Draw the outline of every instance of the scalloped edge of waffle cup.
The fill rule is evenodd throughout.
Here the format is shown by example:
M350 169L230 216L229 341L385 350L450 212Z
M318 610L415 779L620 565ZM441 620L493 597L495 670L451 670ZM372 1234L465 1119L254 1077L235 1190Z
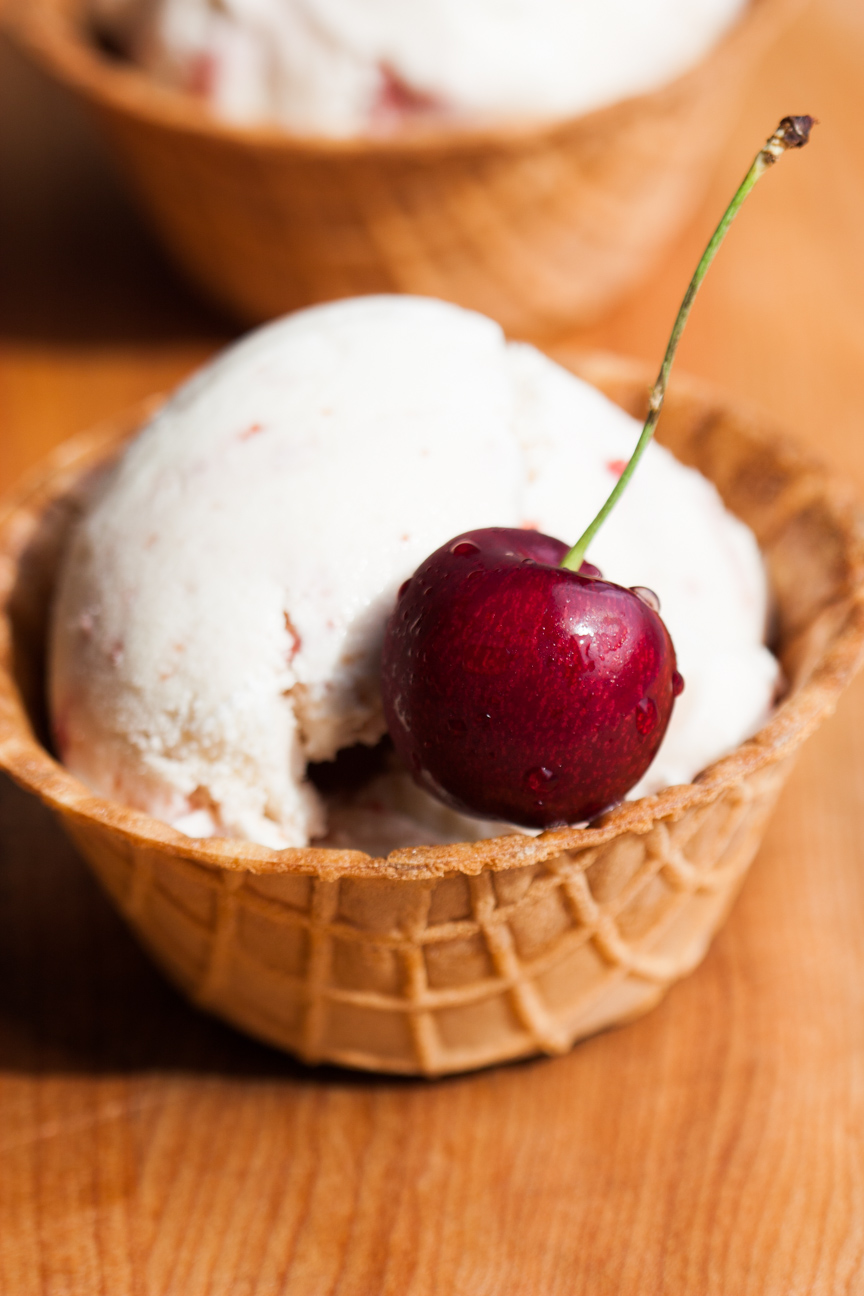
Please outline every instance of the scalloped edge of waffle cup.
M701 960L739 888L798 748L833 708L864 656L864 513L847 485L770 428L763 418L731 406L710 388L677 376L661 420L660 440L714 481L728 505L753 527L767 562L777 605L777 647L790 689L759 733L686 784L618 807L587 828L396 851L379 860L357 851L312 848L275 851L247 842L190 839L146 815L94 795L57 763L36 736L21 692L38 708L40 639L62 517L74 514L75 486L134 432L156 407L154 400L60 446L0 504L0 766L52 808L119 908L164 971L196 1004L305 1060L386 1072L433 1075L462 1071L537 1053L561 1053L587 1034L643 1013ZM637 416L645 407L649 376L643 366L601 353L560 352L556 357Z
M5 0L5 26L22 48L95 111L154 226L183 268L209 295L247 322L256 322L317 301L377 292L408 292L445 298L495 317L512 336L549 336L597 316L636 285L696 209L734 120L734 111L755 61L803 4L803 0L752 0L746 12L698 65L661 88L575 117L477 127L420 126L387 136L343 139L296 135L275 127L226 125L191 96L158 85L139 69L102 57L76 20L84 0Z

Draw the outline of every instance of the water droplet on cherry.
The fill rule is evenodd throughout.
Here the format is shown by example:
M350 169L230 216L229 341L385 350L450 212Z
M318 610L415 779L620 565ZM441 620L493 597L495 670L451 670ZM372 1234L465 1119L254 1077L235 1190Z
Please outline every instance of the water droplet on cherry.
M682 675L676 670L674 670L672 678L672 687L673 697L677 697L683 692L685 685L685 681Z
M637 597L654 611L659 613L661 609L661 605L659 597L654 591L647 587L639 586L632 586L631 590Z
M468 540L461 540L451 547L451 553L458 556L468 556L479 552L479 546L472 541Z
M411 578L409 578L403 582L399 588L397 596L397 600L402 599L409 587L411 582Z
M555 779L555 772L544 766L540 766L527 771L524 777L525 784L533 792L540 792L545 790L549 783Z
M635 715L637 728L642 735L650 734L656 726L658 719L658 712L654 702L651 698L645 697L637 704Z

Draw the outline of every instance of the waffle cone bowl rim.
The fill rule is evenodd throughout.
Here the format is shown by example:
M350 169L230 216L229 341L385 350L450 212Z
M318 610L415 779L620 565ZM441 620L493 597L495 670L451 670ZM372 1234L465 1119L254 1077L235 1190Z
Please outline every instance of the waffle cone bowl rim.
M604 122L616 114L639 114L643 106L661 96L678 94L689 81L699 78L707 66L733 56L752 37L771 30L783 16L800 8L803 0L748 0L747 8L692 67L653 90L622 98L583 113L525 120L517 119L473 126L421 125L387 135L366 135L343 138L298 133L270 124L237 125L223 121L191 95L159 84L132 63L112 65L73 23L85 0L0 0L0 22L13 39L59 80L99 107L167 129L206 139L287 155L330 157L336 159L458 156L482 149L504 152L533 143L540 144Z
M156 410L163 397L154 397L63 443L32 469L0 502L0 768L65 818L83 825L95 824L119 834L136 847L152 849L214 869L261 874L297 874L325 879L358 878L424 881L458 873L468 877L538 864L562 852L593 849L629 833L642 836L664 821L676 821L689 810L708 805L743 780L792 755L832 709L864 659L864 511L847 483L772 429L768 421L727 400L708 385L676 374L666 410L695 408L708 417L712 411L723 411L758 429L759 443L776 457L790 459L802 476L806 470L813 499L827 499L844 532L850 591L842 600L842 620L833 630L803 684L792 689L754 736L703 770L692 783L670 787L656 795L620 804L590 827L553 829L535 837L513 835L466 843L405 848L380 859L360 851L313 847L278 850L234 839L191 839L144 813L95 795L56 761L36 737L13 673L13 634L8 605L24 543L19 540L22 522L68 492L76 479L120 447ZM616 390L634 404L646 395L651 376L645 365L600 352L567 353L556 357L615 398Z

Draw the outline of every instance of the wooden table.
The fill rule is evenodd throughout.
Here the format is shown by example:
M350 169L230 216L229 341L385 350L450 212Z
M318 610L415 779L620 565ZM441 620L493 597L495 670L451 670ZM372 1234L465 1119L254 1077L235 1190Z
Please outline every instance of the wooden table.
M864 1292L864 679L804 753L735 911L702 967L645 1020L586 1042L563 1060L530 1062L444 1083L404 1082L305 1069L188 1008L151 967L45 812L8 783L0 788L0 1292L10 1295L194 1296L427 1296L574 1296L578 1293L806 1294ZM859 0L820 0L773 52L754 81L710 199L670 260L613 318L574 339L658 359L675 306L706 234L756 146L785 112L813 112L823 120L808 152L788 159L762 187L732 235L698 305L680 364L759 404L864 485L864 18ZM178 378L231 333L231 325L198 303L167 266L122 197L98 144L65 99L7 52L0 52L0 153L5 199L0 221L0 481L7 482L61 438Z

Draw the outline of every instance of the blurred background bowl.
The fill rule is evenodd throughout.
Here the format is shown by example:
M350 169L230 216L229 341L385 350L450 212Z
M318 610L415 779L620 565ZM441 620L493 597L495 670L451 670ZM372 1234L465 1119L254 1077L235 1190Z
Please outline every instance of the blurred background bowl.
M488 129L414 128L392 137L339 140L296 136L274 127L238 127L221 123L198 99L158 85L137 68L102 51L87 29L83 0L10 0L4 11L5 24L17 42L94 110L147 213L178 262L208 295L246 322L257 322L314 302L358 294L396 291L440 296L495 317L511 335L544 337L597 318L640 281L694 213L736 117L736 109L754 63L797 8L801 0L752 0L742 19L696 68L660 89L572 119Z

